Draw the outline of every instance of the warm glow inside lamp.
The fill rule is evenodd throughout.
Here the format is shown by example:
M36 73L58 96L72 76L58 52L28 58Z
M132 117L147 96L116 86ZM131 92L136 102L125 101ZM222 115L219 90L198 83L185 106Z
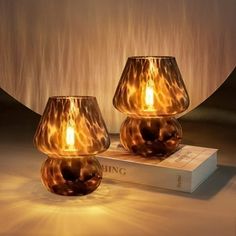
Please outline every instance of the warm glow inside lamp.
M113 104L120 112L124 113L128 116L121 126L120 133L120 140L125 149L144 156L168 156L177 149L182 138L182 127L174 116L186 110L189 105L189 97L175 59L174 57L160 56L150 56L146 57L129 57L116 90L113 100Z
M38 150L42 152L48 156L41 169L41 175L43 183L49 191L62 195L85 195L95 190L100 184L102 177L102 169L98 160L93 156L104 151L109 147L110 141L108 133L95 97L87 96L56 96L49 98L46 107L39 124L34 138L34 142Z

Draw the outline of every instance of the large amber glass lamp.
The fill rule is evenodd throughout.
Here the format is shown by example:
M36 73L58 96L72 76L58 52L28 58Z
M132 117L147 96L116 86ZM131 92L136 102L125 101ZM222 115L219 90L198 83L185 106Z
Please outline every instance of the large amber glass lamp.
M41 169L41 173L42 181L49 191L62 195L85 195L95 190L100 184L102 177L102 169L98 160L93 156L104 151L109 147L110 143L109 136L95 97L85 96L73 96L75 97L60 96L56 97L50 97L47 104L39 124L34 138L34 142L38 150L42 152L48 156Z
M121 126L120 135L120 139L122 144L126 149L138 154L145 156L160 156L164 157L169 155L177 149L182 137L182 130L180 124L174 116L186 110L189 105L189 97L176 62L175 57L152 56L154 57L130 57L127 61L113 99L113 105L121 112L127 114L127 118Z

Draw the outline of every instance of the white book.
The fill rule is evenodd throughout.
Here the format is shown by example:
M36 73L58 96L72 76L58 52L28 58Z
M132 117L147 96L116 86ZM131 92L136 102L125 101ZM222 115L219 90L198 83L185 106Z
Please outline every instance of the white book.
M179 150L174 153L167 158L163 160L156 158L147 158L137 155L132 154L124 150L118 142L113 142L107 151L96 156L103 168L103 177L109 179L141 184L186 192L192 192L217 169L217 149L186 145L182 145Z

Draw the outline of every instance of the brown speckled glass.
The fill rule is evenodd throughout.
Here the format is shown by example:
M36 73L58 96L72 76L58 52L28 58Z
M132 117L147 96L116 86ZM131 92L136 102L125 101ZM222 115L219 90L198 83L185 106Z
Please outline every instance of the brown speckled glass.
M49 158L42 164L41 171L42 181L46 188L51 192L58 194L67 196L84 195L88 194L92 192L99 186L102 179L102 169L100 164L96 158L92 156L85 156L87 157L69 158L64 159L54 158Z
M138 118L133 118L127 117L121 126L120 133L121 143L125 149L130 150L135 154L139 154L145 156L152 156L165 157L169 155L175 151L178 147L182 139L182 129L180 124L177 119L171 117L169 118L144 118L146 119Z
M61 96L50 97L48 101L34 138L34 142L37 148L51 158L86 156L84 155L94 155L104 151L110 146L110 142L107 130L95 97L85 96L75 96L73 97Z
M127 61L124 70L122 74L113 99L113 106L121 112L133 117L147 117L170 116L183 112L189 107L189 97L175 59L174 57L165 57L153 56L151 57L130 57ZM149 92L149 100L146 98Z
M108 149L110 142L109 136L103 119L95 97L87 96L57 96L50 97L35 134L34 143L39 150L49 157L42 166L41 171L42 181L48 190L57 194L69 196L82 195L90 193L98 187L102 178L102 170L101 166L94 156Z
M145 156L151 156L166 157L172 153L177 149L182 138L182 130L180 124L173 116L186 110L189 105L189 97L180 72L174 57L160 56L141 56L139 57L129 57L127 61L116 90L113 100L114 107L121 112L126 114L128 117L122 124L120 132L120 140L126 150Z

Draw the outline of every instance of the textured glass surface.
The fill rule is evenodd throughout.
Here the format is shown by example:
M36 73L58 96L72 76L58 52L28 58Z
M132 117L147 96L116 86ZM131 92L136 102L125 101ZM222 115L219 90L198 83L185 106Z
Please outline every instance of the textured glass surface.
M134 117L153 117L174 115L182 112L188 108L189 104L189 98L181 75L174 57L130 57L128 59L123 72L114 96L113 101L114 106L121 112Z
M48 158L43 164L41 169L42 181L47 189L51 192L62 195L71 196L80 195L84 195L93 192L100 184L102 177L102 168L96 158L91 156L83 156L85 157L73 158L65 158L61 159L57 158Z
M34 142L38 149L50 157L74 157L84 155L93 155L105 151L109 146L110 142L107 130L100 111L95 97L84 96L76 97L65 97L50 97L43 114L34 138Z
M132 118L128 117L123 123L121 127L120 134L120 140L124 148L134 153L143 155L144 156L156 156L165 157L176 151L182 139L182 129L178 121L174 118L138 118Z

